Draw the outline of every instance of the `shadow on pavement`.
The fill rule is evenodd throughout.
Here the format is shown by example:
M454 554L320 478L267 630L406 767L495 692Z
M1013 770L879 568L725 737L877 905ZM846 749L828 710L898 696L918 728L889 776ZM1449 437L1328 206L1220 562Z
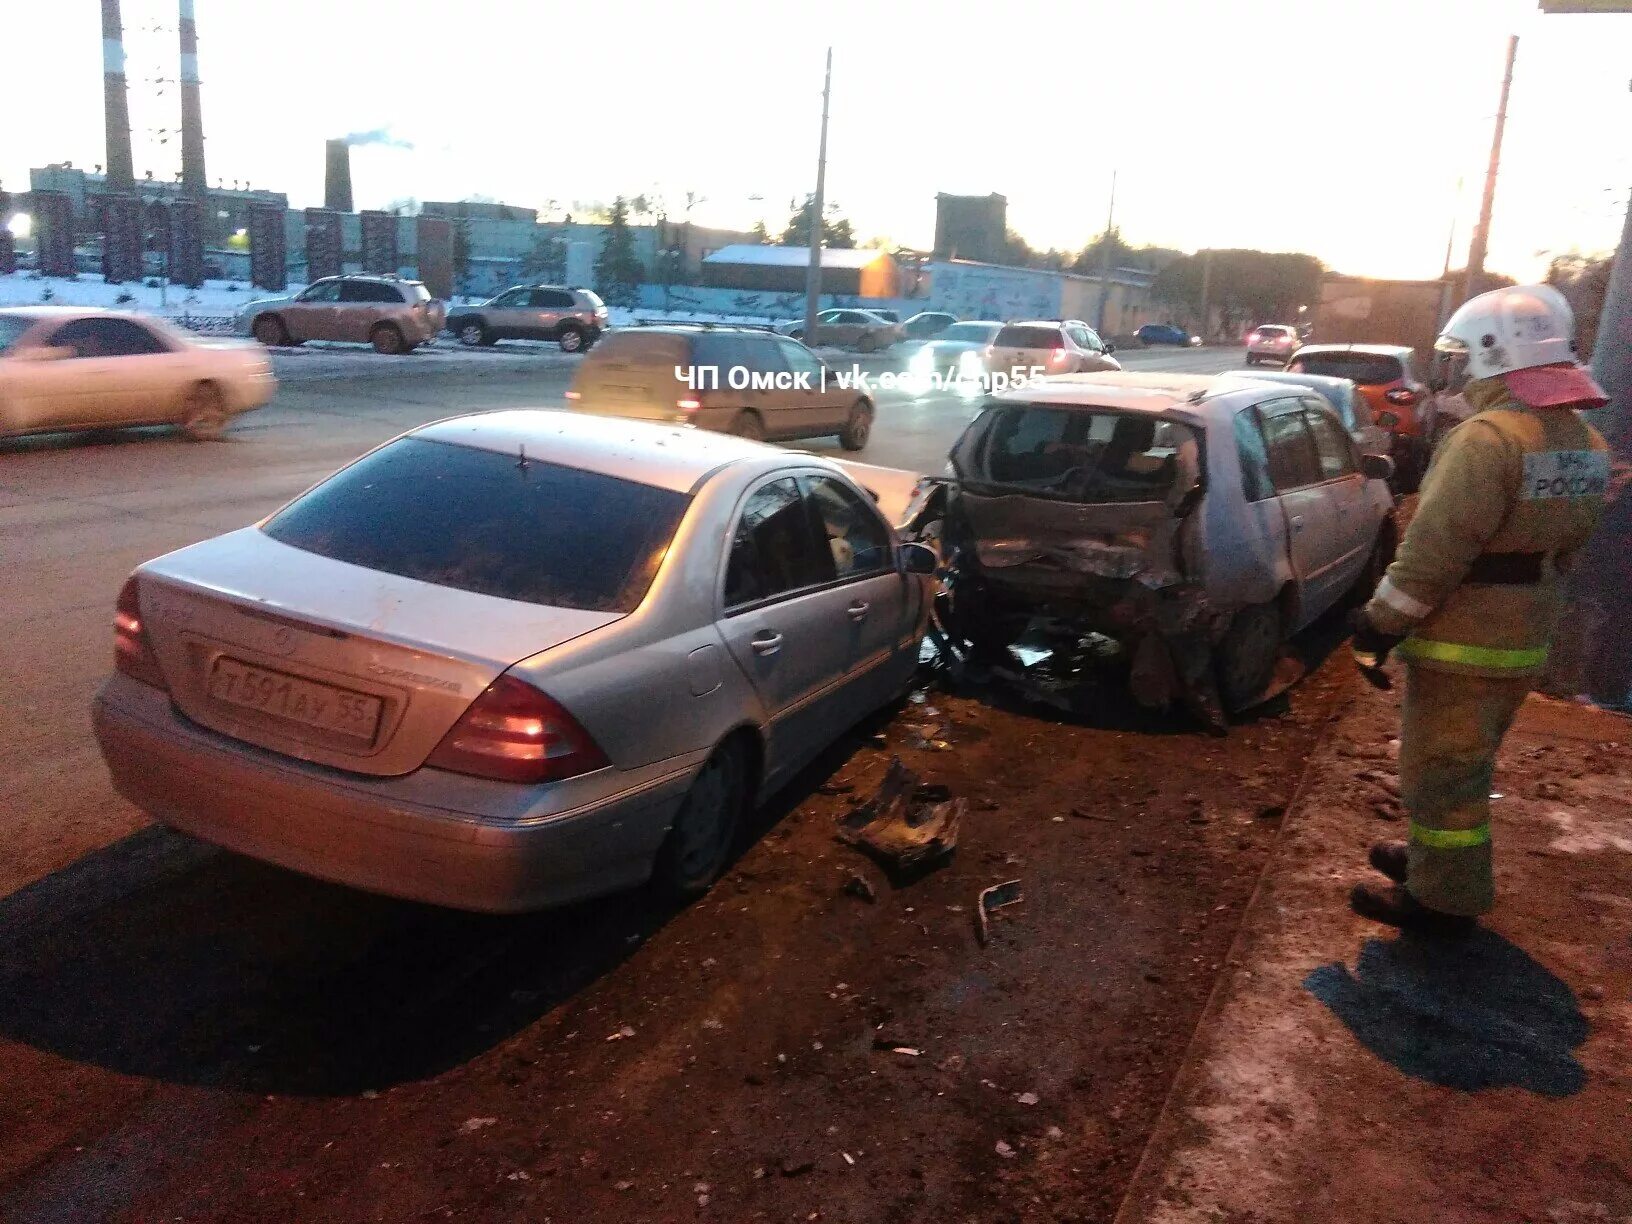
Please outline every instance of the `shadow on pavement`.
M620 965L678 912L641 890L529 916L495 916L460 912L356 892L228 853L155 825L0 900L0 1037L74 1061L168 1082L292 1096L340 1095L425 1078L462 1064L534 1022ZM857 742L847 735L766 804L744 830L744 847L761 836L845 761Z
M1353 969L1339 962L1318 967L1307 976L1303 985L1339 1019L1367 1049L1408 1076L1466 1092L1514 1086L1548 1097L1567 1097L1582 1090L1587 1074L1572 1052L1587 1038L1588 1026L1570 987L1520 948L1484 928L1462 940L1436 940L1405 934L1394 940L1367 939Z

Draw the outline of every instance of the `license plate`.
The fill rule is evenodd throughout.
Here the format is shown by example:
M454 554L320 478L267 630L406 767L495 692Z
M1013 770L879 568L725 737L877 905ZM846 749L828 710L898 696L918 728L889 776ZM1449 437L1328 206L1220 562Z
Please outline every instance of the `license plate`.
M232 658L218 658L211 672L209 692L213 700L364 741L372 741L377 731L383 703L380 698L249 665Z

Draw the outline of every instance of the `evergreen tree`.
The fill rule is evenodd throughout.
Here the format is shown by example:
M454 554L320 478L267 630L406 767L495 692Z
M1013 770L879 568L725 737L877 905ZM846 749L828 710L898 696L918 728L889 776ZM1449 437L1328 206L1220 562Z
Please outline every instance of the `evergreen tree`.
M643 270L635 253L633 235L629 227L627 201L620 195L615 199L610 211L605 239L595 266L598 292L609 305L634 306L637 302L637 288L642 278Z
M824 248L853 249L856 243L851 223L839 213L837 205L829 201L825 204L822 228ZM780 245L808 247L810 239L811 224L815 206L814 194L809 194L794 211L779 241Z
M566 243L541 228L534 236L529 250L522 262L523 273L528 279L559 284L566 280Z

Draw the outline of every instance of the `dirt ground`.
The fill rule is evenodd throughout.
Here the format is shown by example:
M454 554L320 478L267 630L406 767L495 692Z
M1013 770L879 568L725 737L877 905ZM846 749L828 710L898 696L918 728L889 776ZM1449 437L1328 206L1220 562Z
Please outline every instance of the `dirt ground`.
M828 755L765 814L758 837L708 898L676 914L629 895L533 918L488 919L384 900L316 883L149 828L0 901L0 1213L5 1221L823 1220L861 1222L1106 1221L1115 1214L1309 758L1355 685L1345 659L1332 658L1272 710L1219 739L1132 714L1116 700L1071 718L1000 688L922 694L874 740L866 729ZM919 879L893 879L834 836L836 821L895 757L971 802L956 854ZM974 918L981 889L1018 879L1024 900L996 913L989 945L979 945Z

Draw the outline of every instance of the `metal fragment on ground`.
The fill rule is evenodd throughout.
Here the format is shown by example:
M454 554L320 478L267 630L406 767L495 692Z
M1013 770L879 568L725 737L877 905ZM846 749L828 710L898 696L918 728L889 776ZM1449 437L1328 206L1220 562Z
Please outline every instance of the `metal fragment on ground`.
M990 939L989 917L998 909L1020 902L1023 898L1020 881L1016 879L988 887L979 894L979 903L977 907L978 932L980 944L984 947Z
M945 787L925 786L898 758L894 758L875 792L840 819L837 835L842 842L862 848L887 864L901 868L915 867L950 854L956 847L959 828L967 801L953 798Z

